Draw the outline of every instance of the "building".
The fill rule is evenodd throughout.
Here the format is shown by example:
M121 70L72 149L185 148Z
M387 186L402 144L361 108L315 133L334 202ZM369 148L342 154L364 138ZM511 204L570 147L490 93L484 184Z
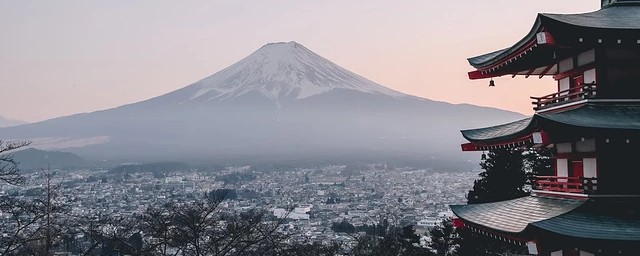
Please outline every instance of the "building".
M450 206L465 228L508 242L527 246L531 255L640 255L640 194L638 161L640 152L640 1L618 0L603 0L600 10L582 14L539 14L528 34L514 46L468 59L475 70L468 74L470 79L489 79L500 76L553 77L557 82L557 91L545 96L531 97L535 114L529 118L491 127L462 131L463 136L470 142L462 145L462 151L479 151L503 148L551 148L554 154L554 175L537 177L530 196L495 203ZM491 79L490 86L495 85Z

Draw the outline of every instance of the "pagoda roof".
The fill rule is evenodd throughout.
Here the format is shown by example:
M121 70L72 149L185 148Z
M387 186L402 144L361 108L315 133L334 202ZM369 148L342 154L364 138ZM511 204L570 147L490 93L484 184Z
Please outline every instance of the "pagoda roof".
M454 214L465 221L480 225L498 231L512 233L519 233L523 231L532 223L553 218L571 211L583 204L583 201L531 196L527 196L511 200L491 203L460 205L451 205L450 207Z
M623 199L601 198L585 200L568 199L533 196L527 196L521 198L493 203L462 205L452 205L451 208L454 214L469 224L473 224L499 232L521 236L525 235L531 230L541 230L564 236L587 239L625 241L640 241L640 203L638 198L627 198Z
M463 137L470 141L489 143L495 141L502 141L514 139L530 134L534 127L533 121L533 117L523 119L509 123L490 127L466 130L462 130Z
M461 131L462 135L472 143L484 145L498 144L502 144L522 138L538 131L545 131L550 132L559 127L585 128L591 130L636 131L640 131L640 104L621 103L589 102L579 106L556 111L549 111L537 113L532 117L506 124L483 128L466 130Z
M627 241L640 241L640 212L638 212L638 202L615 206L597 202L589 202L571 212L549 219L533 223L530 225L544 230L565 236L589 239Z
M567 38L566 32L587 31L589 32L581 32L583 37L595 37L602 38L606 35L620 34L614 31L623 31L627 34L631 33L637 36L640 32L640 1L625 1L613 3L605 8L592 12L577 14L556 14L542 13L538 14L532 28L526 36L510 47L473 57L468 58L468 63L478 70L469 72L470 79L477 79L493 77L504 75L554 75L558 73L558 67L554 65L557 61L556 57L562 57L567 50L567 45L558 48L560 42L556 42L557 39L569 40L572 44L578 42L578 38ZM586 41L578 47L585 47ZM591 44L596 44L595 40Z
M613 4L608 7L593 12L578 14L539 14L545 17L563 23L581 27L589 28L612 29L640 29L640 1L631 1L629 2L618 2Z
M606 103L588 103L577 108L559 112L544 112L534 115L541 119L578 127L591 128L625 130L640 130L640 104Z

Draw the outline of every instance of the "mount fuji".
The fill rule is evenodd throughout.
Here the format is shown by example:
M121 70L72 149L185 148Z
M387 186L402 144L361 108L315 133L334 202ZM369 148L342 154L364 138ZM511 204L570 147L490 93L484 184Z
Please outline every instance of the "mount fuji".
M431 164L465 160L465 156L458 151L462 139L458 132L461 129L514 120L523 116L517 113L465 104L452 104L434 101L405 94L380 85L341 67L295 42L267 44L240 61L210 76L178 90L147 100L106 110L63 117L25 125L0 129L0 139L32 139L34 147L63 149L88 157L129 161L147 161L170 160L219 162L307 162L332 161L339 162L355 160L377 162L402 160Z

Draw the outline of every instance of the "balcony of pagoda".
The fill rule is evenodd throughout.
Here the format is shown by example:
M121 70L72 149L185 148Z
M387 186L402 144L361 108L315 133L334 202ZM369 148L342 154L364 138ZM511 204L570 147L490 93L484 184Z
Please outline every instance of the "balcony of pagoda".
M596 94L596 83L588 83L580 87L576 87L564 90L559 91L554 93L539 97L535 97L531 96L532 102L535 111L541 110L570 103L577 102L583 100L594 98Z
M545 191L566 193L573 194L585 194L583 195L593 194L597 192L597 178L573 177L545 176L535 176L535 181L533 185L533 189L539 191Z

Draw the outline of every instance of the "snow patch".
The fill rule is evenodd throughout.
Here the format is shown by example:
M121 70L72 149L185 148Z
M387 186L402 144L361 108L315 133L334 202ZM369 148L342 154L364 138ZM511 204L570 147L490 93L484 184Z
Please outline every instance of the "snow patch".
M215 74L199 81L189 86L199 88L190 100L202 97L207 100L221 101L241 96L251 92L257 91L274 100L283 98L294 99L302 99L327 92L333 89L340 88L387 95L394 97L404 97L408 95L393 90L378 84L341 67L330 61L312 52L302 45L292 41L287 43L271 43L264 46L245 58Z
M96 136L92 137L73 138L69 137L46 137L32 138L28 140L32 142L31 147L43 150L59 149L74 148L78 148L85 147L91 145L103 144L109 141L109 136Z

